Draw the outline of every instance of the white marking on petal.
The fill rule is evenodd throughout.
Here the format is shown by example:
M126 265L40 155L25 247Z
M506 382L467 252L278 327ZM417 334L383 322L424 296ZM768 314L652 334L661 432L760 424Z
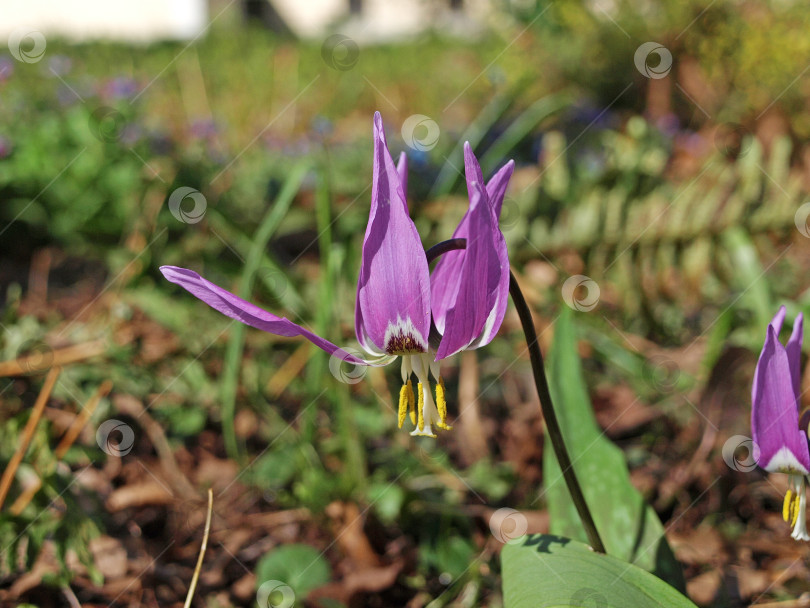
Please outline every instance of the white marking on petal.
M474 349L488 343L491 339L495 323L501 295L500 293L492 307L481 332L478 337L471 342L467 347L467 349Z
M810 474L804 465L802 465L793 453L785 445L767 462L761 467L770 472L799 473L806 475Z
M404 320L398 316L395 323L389 323L384 336L385 351L391 354L409 351L398 348L401 346L408 346L407 342L412 341L414 347L422 349L418 351L414 349L409 352L425 352L428 350L428 343L424 336L416 329L409 317ZM396 344L401 341L404 344Z

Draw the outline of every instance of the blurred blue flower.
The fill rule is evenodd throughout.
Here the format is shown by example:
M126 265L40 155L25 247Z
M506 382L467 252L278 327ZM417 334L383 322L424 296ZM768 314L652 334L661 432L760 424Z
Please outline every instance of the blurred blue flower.
M192 138L197 139L202 139L207 140L215 138L219 133L219 129L216 123L213 119L194 119L189 128L189 132Z
M106 82L102 88L102 94L105 98L114 100L129 99L137 93L139 88L137 82L131 77L120 76Z
M14 62L8 55L4 55L0 57L0 83L2 83L9 79L14 73Z
M140 124L134 123L128 123L121 128L119 137L119 141L124 145L129 147L133 146L143 139L145 133L143 128Z
M331 120L321 115L317 115L312 119L311 126L313 132L320 138L325 138L332 134L333 130L333 124Z
M680 121L674 113L670 113L658 118L654 122L656 128L663 134L668 137L673 137L679 133L681 125L680 126Z
M68 56L56 54L50 57L48 61L48 68L45 74L49 76L53 75L61 77L65 76L72 70L72 61Z

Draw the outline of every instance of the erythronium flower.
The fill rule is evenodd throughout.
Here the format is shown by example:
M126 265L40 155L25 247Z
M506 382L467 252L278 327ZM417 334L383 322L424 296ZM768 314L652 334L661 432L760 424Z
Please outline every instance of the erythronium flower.
M770 472L781 472L789 475L789 488L786 494L783 507L783 518L794 526L792 537L797 540L810 540L806 524L806 486L810 469L807 429L799 428L800 362L803 333L803 317L799 313L794 324L792 334L785 347L779 342L778 337L786 315L786 310L783 305L768 326L765 342L755 370L752 393L752 431L754 444L759 448L759 466Z
M387 148L381 117L375 112L373 129L374 139L373 179L370 215L363 243L355 312L356 339L370 356L365 359L350 353L289 320L270 313L213 284L191 270L169 266L160 267L164 276L223 314L253 327L281 336L302 336L330 354L356 365L386 365L401 356L403 386L400 392L398 419L400 428L408 415L416 427L412 434L434 436L432 425L449 430L444 385L439 373L439 360L462 350L482 346L491 341L503 320L508 294L509 266L504 238L498 227L498 218L507 184L514 166L510 161L485 186L480 168L469 146L465 145L465 164L470 206L453 237L467 239L466 250L448 253L447 261L440 260L431 277L419 235L409 215L406 199L407 161L404 153L396 166ZM429 380L431 374L437 381L435 402ZM410 377L415 374L418 382L415 391Z

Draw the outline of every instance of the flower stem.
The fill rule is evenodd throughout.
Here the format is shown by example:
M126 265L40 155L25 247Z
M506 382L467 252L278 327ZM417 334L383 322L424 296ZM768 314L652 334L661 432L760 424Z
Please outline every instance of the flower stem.
M544 369L543 359L530 310L514 276L510 270L510 294L519 316L529 351L534 380L547 430L556 457L560 467L570 495L575 506L592 548L599 553L606 553L605 549L575 473L555 411ZM466 248L466 239L457 238L442 242L429 249L426 254L429 263L441 255L450 251Z

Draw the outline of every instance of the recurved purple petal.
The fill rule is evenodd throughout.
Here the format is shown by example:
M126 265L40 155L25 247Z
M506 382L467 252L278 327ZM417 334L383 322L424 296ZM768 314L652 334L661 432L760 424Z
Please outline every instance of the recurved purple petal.
M755 382L752 397L752 428L753 440L760 450L759 465L769 471L806 474L810 473L810 455L807 435L798 428L798 404L793 384L787 352L779 342L775 326L769 323L765 343L755 371Z
M799 313L794 322L792 333L785 347L788 359L793 387L798 403L801 392L801 353L803 338L803 314Z
M374 113L374 150L371 210L362 250L362 257L358 288L355 320L358 341L370 351L394 354L427 351L430 326L430 284L428 264L416 227L410 218L398 171L388 151L380 113Z
M777 339L781 331L787 313L785 305L782 305L770 323L774 327Z
M456 266L459 279L455 288L454 298L446 310L441 329L442 337L436 356L437 360L445 358L467 348L475 348L490 342L504 317L508 295L508 263L504 266L501 253L505 254L505 243L497 238L500 234L493 211L489 206L482 185L475 183L476 189L472 192L467 226L468 230L466 249L460 252L463 256L450 261Z
M497 216L491 204L490 192L497 197L500 205L514 165L511 161L494 175L484 191L482 172L470 146L467 142L464 147L465 159L465 171L471 206L454 232L453 238L466 238L468 242L466 250L448 252L440 258L431 276L432 306L434 321L439 332L444 335L447 330L447 321L450 310L456 308L456 323L464 300L470 297L459 294L464 282L477 282L476 298L486 299L487 315L478 335L467 338L468 342L460 348L476 348L490 342L502 323L508 302L509 268L508 254L504 237L497 225ZM454 338L443 339L437 358L450 356L463 341L456 328ZM464 263L473 244L477 247L477 254L487 261L484 267L477 269L474 263ZM477 228L471 231L472 201L475 196L487 203L477 211L482 214L475 221ZM482 236L478 231L486 224L490 236L481 240ZM493 216L488 222L483 214L484 208L489 208ZM486 282L481 283L481 276L475 276L475 271L486 274Z
M285 318L279 317L243 299L207 280L194 271L174 266L161 266L160 270L166 279L178 285L219 312L252 327L277 335L287 337L302 336L331 355L335 354L351 364L369 365L373 364L350 353Z
M486 186L489 202L493 209L496 218L500 218L500 215L508 183L513 173L515 165L514 161L511 160L494 174Z

